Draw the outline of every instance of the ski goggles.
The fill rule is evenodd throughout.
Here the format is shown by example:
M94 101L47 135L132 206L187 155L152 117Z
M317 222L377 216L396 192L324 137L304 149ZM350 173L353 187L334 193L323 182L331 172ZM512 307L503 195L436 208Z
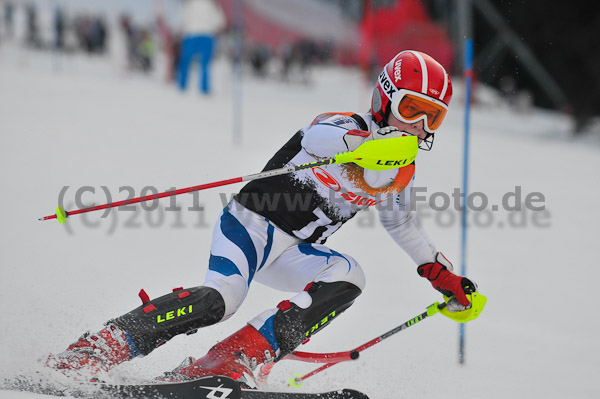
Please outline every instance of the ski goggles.
M400 89L393 97L391 104L391 112L400 121L411 124L420 120L424 120L424 130L429 133L434 133L440 126L446 114L448 109L446 104L439 100L421 93L405 89Z

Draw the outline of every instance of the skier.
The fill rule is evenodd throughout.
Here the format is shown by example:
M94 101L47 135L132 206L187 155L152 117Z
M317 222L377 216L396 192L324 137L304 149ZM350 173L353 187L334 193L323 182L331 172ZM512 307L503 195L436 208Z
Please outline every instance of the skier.
M139 294L144 305L106 323L105 328L94 334L85 334L63 352L50 357L47 364L56 369L96 374L138 356L146 355L178 334L192 334L200 328L227 320L239 309L253 280L282 291L296 292L295 296L258 315L242 328L214 346L200 359L189 358L163 378L170 380L187 380L212 375L224 375L252 385L256 365L280 360L351 306L366 284L361 266L350 256L324 246L325 240L360 210L377 208L382 224L395 241L416 262L418 274L429 281L435 289L459 302L458 310L468 309L470 305L467 295L477 290L475 284L467 278L454 274L452 265L436 247L411 211L410 197L415 167L414 163L401 168L383 171L366 170L354 164L336 164L253 181L247 184L223 210L214 229L207 274L202 286L176 290L151 301L143 291ZM302 164L356 149L364 142L408 135L418 136L420 149L430 150L437 130L444 119L452 94L451 80L445 69L429 55L416 51L402 51L383 68L373 92L371 110L367 113L330 113L321 115L294 135L269 161L264 170L279 168L289 164Z

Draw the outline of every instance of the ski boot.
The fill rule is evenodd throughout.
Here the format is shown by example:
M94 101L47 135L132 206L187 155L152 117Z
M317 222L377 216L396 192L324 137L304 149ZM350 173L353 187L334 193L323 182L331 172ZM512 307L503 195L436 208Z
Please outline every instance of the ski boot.
M135 354L132 350L132 345L125 332L118 327L112 324L107 324L105 328L95 334L86 333L64 351L56 355L50 354L46 362L46 366L61 371L68 373L72 371L76 374L80 371L84 372L89 375L94 376L101 372L106 372L115 366L131 359Z
M62 371L81 371L73 374L95 374L108 371L119 364L139 356L145 356L175 336L181 334L190 334L196 332L198 328L213 324L221 320L225 311L225 303L220 293L212 288L200 286L186 289L176 287L173 292L151 300L143 289L139 295L142 300L141 306L115 319L110 320L101 331L95 334L86 333L76 342L68 347L67 350L57 355L50 355L45 366Z
M345 282L317 282L308 284L304 291L291 300L287 300L278 304L276 308L268 310L257 316L247 325L223 341L213 346L205 356L198 360L189 357L178 367L170 373L166 373L161 379L179 381L217 375L230 377L252 388L256 386L256 380L253 372L259 364L268 364L274 361L280 360L309 338L350 306L362 290L352 284ZM310 306L302 307L295 303L295 300ZM259 382L263 382L267 379L259 374Z
M197 360L189 356L180 366L158 379L169 381L181 381L197 379L202 377L220 375L229 377L239 382L245 388L256 388L256 383L253 372L259 364L268 363L274 360L275 353L266 338L251 325L247 325L235 333L212 347L205 356Z

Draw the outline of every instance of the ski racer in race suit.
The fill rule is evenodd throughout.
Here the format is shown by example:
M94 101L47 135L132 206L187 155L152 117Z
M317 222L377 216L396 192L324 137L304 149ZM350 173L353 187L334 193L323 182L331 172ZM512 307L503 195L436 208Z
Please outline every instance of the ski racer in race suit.
M55 369L96 374L138 356L146 355L176 335L194 333L200 328L226 320L237 311L255 281L279 290L293 292L297 294L258 315L240 330L214 346L200 359L189 358L163 378L171 380L181 380L212 375L225 375L251 384L256 365L280 360L347 309L361 293L366 283L361 266L350 255L338 252L324 245L327 239L360 210L377 208L380 221L394 240L416 262L418 274L447 296L453 296L466 308L470 303L465 295L475 291L475 284L464 277L454 274L452 265L439 251L420 225L410 203L415 167L414 163L401 168L382 171L366 170L354 164L335 164L254 181L247 183L223 210L215 227L206 277L203 285L186 289L178 288L171 293L152 300L141 291L142 306L105 323L105 328L94 334L86 334L60 354L50 356L47 364ZM307 163L358 148L363 142L407 135L419 136L419 148L427 150L431 148L435 131L441 126L452 95L452 85L448 74L440 64L428 55L417 51L402 51L383 68L373 93L370 113L330 113L321 115L295 134L269 161L264 170Z

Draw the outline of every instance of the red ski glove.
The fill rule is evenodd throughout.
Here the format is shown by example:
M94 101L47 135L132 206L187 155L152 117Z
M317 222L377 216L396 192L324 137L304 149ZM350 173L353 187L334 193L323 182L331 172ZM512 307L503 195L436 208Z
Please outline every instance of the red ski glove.
M472 281L465 277L460 276L453 273L453 265L444 256L440 251L436 256L436 262L428 263L419 266L417 270L420 276L428 279L436 290L449 297L455 296L459 303L464 306L468 306L471 304L465 295L476 291L476 285Z

